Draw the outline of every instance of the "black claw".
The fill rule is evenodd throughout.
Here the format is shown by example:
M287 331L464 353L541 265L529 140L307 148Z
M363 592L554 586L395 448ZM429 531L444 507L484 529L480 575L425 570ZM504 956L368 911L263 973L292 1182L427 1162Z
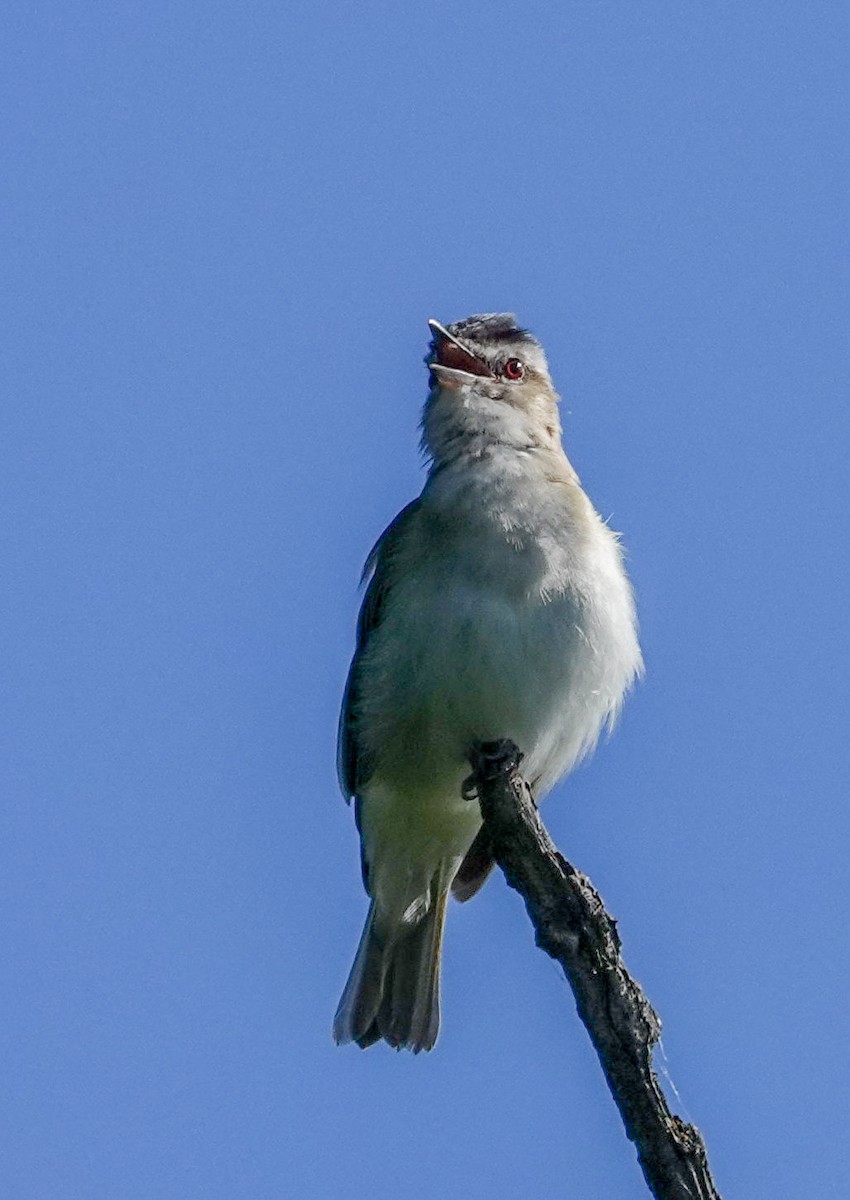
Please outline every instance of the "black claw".
M483 772L488 778L506 772L517 769L524 757L522 752L509 738L496 741L476 744L471 750L470 755L474 765L477 765L477 773Z

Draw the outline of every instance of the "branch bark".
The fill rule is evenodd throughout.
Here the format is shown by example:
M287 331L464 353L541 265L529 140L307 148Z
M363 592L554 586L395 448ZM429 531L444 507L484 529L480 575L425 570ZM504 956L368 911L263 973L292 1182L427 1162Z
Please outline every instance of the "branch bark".
M721 1200L709 1170L704 1142L698 1129L671 1113L652 1067L652 1051L660 1036L661 1022L638 984L629 974L622 960L618 931L593 883L560 855L541 821L529 787L518 770L522 755L512 742L504 741L476 746L468 753L473 772L467 786L477 796L497 861L511 887L521 894L535 930L537 944L560 964L572 988L579 1013L597 1053L629 1138L634 1142L647 1185L655 1200Z

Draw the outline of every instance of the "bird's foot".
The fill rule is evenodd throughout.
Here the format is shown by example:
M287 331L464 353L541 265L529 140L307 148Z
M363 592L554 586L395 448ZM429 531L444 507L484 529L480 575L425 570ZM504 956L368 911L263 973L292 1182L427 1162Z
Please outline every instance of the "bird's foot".
M496 741L475 743L468 751L468 757L474 770L464 781L461 788L461 794L464 800L470 801L479 799L477 784L478 779L488 779L517 769L524 756L517 746L507 738Z

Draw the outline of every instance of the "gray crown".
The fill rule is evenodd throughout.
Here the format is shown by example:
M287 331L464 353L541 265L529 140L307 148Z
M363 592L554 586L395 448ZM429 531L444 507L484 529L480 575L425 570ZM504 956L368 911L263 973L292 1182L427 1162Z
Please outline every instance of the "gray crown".
M448 326L448 331L464 343L472 342L482 345L497 343L501 341L514 341L527 342L537 345L536 340L530 332L517 326L515 314L507 313L495 313L474 315Z

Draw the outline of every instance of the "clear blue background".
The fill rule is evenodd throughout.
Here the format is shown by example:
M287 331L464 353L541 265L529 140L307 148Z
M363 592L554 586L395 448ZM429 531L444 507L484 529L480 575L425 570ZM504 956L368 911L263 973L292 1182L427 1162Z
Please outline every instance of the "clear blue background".
M430 1057L334 1048L329 1026L365 912L352 819L337 793L333 764L337 708L353 640L358 570L376 534L421 485L416 425L425 390L426 318L511 309L542 338L563 398L566 446L598 508L624 533L639 599L648 673L613 740L554 794L544 814L562 850L594 878L620 922L628 962L664 1018L666 1068L682 1099L674 1105L704 1130L719 1187L728 1198L845 1197L850 1159L848 916L848 93L846 5L760 2L368 4L58 3L6 7L0 72L3 181L0 452L1 836L0 1191L16 1200L306 1197L639 1200L646 1192L559 970L536 949L520 901L495 877L474 904L450 911L445 960L443 1037Z

